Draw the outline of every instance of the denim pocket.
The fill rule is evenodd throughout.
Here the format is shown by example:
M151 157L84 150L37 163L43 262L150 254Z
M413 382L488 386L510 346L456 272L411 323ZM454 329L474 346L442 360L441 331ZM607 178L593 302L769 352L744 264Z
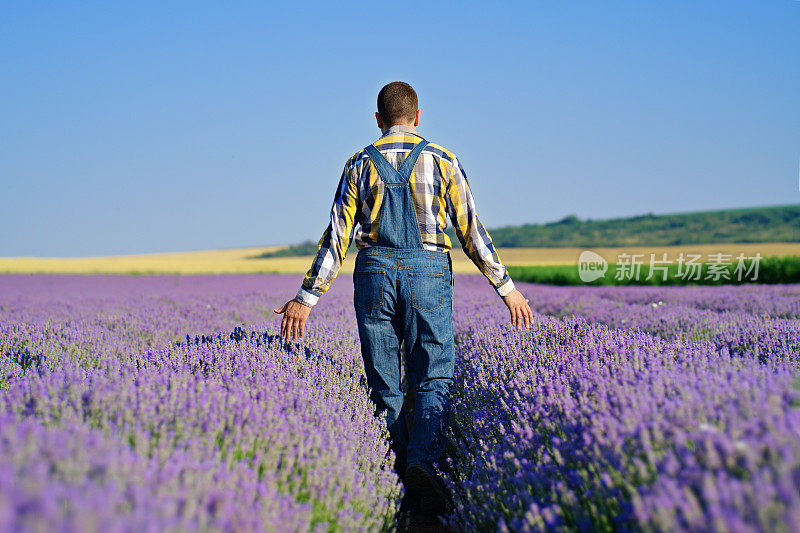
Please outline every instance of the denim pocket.
M365 310L372 310L376 308L381 304L382 298L382 291L384 275L384 271L377 270L354 271L355 302L356 306Z
M444 303L444 295L446 284L449 284L449 277L445 278L445 270L439 272L409 273L412 300L411 302L412 308L423 311L433 311L442 307Z

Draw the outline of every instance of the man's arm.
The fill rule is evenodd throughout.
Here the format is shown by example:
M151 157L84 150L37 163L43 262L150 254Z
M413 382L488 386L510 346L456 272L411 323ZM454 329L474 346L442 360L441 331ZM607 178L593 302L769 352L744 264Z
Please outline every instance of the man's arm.
M456 157L451 164L452 170L446 193L448 215L454 227L455 232L466 254L490 282L509 309L513 325L519 330L522 326L529 327L532 319L532 313L527 300L517 291L505 265L501 262L488 232L478 218L474 200L463 168Z
M346 254L354 227L358 201L358 193L356 181L351 174L351 167L347 164L344 169L335 195L330 213L330 222L318 243L318 250L310 268L307 272L295 299L311 307L316 304L320 296L326 292L336 277Z
M309 269L295 298L287 302L281 308L273 310L278 314L284 314L280 332L281 336L294 340L304 335L304 326L312 308L317 302L320 296L326 292L337 275L348 248L354 227L357 210L358 192L355 180L351 178L349 165L345 165L330 212L330 223L319 241L317 253Z

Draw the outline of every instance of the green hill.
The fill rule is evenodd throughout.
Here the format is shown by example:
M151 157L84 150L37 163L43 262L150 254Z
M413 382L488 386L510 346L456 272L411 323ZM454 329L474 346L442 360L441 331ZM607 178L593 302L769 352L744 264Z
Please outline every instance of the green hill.
M780 206L659 215L649 214L634 217L599 220L582 220L572 215L553 223L501 227L489 230L495 245L499 247L567 247L710 244L725 243L800 242L800 205Z
M800 242L800 205L778 206L659 215L649 214L634 217L598 220L582 220L573 214L558 221L544 224L529 224L488 229L496 247L574 247L641 246L740 243ZM266 253L258 257L269 257L313 254L316 250L316 242L308 241L301 244ZM448 232L454 245L458 248L458 242L451 227Z

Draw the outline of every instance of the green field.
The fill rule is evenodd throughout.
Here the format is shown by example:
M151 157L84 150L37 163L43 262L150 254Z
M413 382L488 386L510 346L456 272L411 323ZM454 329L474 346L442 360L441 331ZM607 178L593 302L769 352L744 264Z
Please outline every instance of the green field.
M629 275L630 269L617 264L608 264L608 270L603 277L588 283L583 282L579 276L577 265L508 266L508 271L512 278L517 281L557 285L710 285L753 283L773 284L778 283L800 283L800 257L792 256L774 256L763 258L759 261L757 279L744 275L747 270L738 275L735 262L724 268L725 274L718 275L710 270L710 263L699 263L698 279L685 279L696 276L679 277L677 264L672 264L667 267L666 274L659 270L654 271L651 276L649 265L641 265L638 276ZM744 261L747 269L752 267L752 261Z

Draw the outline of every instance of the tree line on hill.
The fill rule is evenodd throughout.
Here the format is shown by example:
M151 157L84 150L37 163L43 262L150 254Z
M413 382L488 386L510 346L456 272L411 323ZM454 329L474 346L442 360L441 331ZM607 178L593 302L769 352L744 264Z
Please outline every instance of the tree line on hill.
M544 224L530 224L500 227L488 230L496 247L596 247L619 246L654 246L735 243L800 242L800 205L779 206L659 215L650 213L639 216L601 220L581 219L574 215L570 215L558 221ZM306 255L313 255L317 249L317 242L309 240L299 244L260 254L258 258ZM459 245L453 231L450 227L448 233L455 248Z

